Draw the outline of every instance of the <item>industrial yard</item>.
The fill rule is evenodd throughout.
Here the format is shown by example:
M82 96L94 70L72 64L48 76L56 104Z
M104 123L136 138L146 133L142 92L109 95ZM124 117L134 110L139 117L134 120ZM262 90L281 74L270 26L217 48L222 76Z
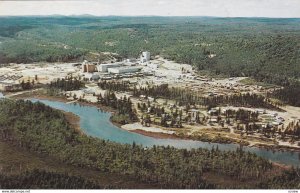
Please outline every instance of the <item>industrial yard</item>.
M82 63L70 63L60 64L62 63L50 64L45 63L43 64L14 64L1 68L0 75L0 89L6 92L5 85L17 85L24 81L26 82L34 80L38 83L47 84L54 80L64 78L71 75L80 79L93 83L105 80L120 80L129 81L132 83L136 83L140 86L148 84L159 85L164 84L184 88L190 88L191 90L198 91L207 95L223 95L231 93L251 92L258 93L262 93L267 92L267 89L261 86L240 84L242 83L239 82L247 77L238 77L223 79L208 78L208 77L199 75L190 65L184 64L180 64L157 57L152 60L140 59L142 60L132 59L127 59L121 62L107 63L100 64L96 62L91 62L85 61ZM13 91L13 89L9 89L8 91Z

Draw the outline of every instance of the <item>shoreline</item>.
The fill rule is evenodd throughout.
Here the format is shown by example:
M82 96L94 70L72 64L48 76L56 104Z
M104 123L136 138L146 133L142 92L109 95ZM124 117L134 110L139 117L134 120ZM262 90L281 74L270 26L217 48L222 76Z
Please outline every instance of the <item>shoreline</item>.
M22 94L14 96L13 96L10 98L17 99L22 99L33 98L43 100L47 100L57 102L69 103L73 101L71 101L64 97L55 96L51 96L43 95L39 94L32 96L32 92L31 95L26 95ZM98 104L89 102L81 101L76 101L76 103L87 106L94 107L98 108L105 112L108 112L112 114L116 113L116 110L112 109L111 107L105 106ZM28 94L27 92L26 94Z
M272 151L283 152L287 151L292 153L296 153L300 152L300 148L283 146L270 145L262 144L247 145L243 145L239 143L234 142L232 143L223 143L219 142L205 141L197 140L193 138L185 136L181 137L178 136L174 134L170 134L158 132L153 132L147 131L140 129L131 130L123 129L129 132L137 133L145 136L152 137L158 139L172 139L187 140L191 140L205 142L210 143L229 144L235 144L240 145L251 148L252 147L258 148L261 149L265 149L268 151Z
M173 134L169 134L158 132L154 132L146 131L141 129L138 129L134 130L128 131L131 132L139 134L150 137L157 139L174 139L187 140L187 139L179 137ZM129 130L123 129L127 131Z
M67 121L75 131L79 133L81 135L85 135L85 133L81 130L80 123L80 117L74 114L74 113L62 111L64 114Z
M178 136L175 134L170 134L159 132L154 132L146 131L142 129L138 129L130 130L122 128L123 125L119 123L115 122L111 120L112 116L110 118L110 122L114 125L119 128L127 131L158 139L170 139L189 140L200 141L202 140L198 140L188 136ZM49 96L41 94L35 93L38 94L33 96L32 97L33 93L23 93L25 94L15 95L10 98L19 99L34 98L44 100L56 101L66 103L71 101L64 97L54 96ZM292 153L295 152L300 152L300 148L284 146L268 145L264 144L244 145L242 144L242 145L246 147L254 147L262 149L265 149L269 151L282 151L280 152L288 151ZM98 108L106 112L108 112L112 114L112 115L116 113L116 110L115 110L110 107L109 107L94 103L81 101L76 101L76 103L87 106L94 107ZM236 142L234 141L231 143L226 143L211 141L202 141L203 142L213 143L228 144L236 144L241 145L241 143ZM80 127L81 126L77 126L76 131L81 130L78 132L83 133Z
M80 123L80 117L77 115L73 113L60 110L60 111L64 113L66 120L71 126L77 132L81 135L85 135L85 133L81 130ZM38 95L33 97L34 98L42 100L46 100L62 102L64 103L69 102L67 99L59 97L55 97ZM13 96L10 98L17 99L25 99L29 97L24 96L20 95Z

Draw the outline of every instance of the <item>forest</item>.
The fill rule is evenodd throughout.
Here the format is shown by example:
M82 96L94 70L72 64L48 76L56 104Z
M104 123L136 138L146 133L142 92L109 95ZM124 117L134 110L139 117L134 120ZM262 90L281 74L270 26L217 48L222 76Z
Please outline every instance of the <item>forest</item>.
M278 90L273 91L275 92L269 93L269 96L271 96L280 100L288 104L295 106L300 107L300 83L294 83L290 85Z
M130 99L131 98L126 98L126 96L122 97L119 100L116 96L115 93L110 91L106 91L103 97L100 93L97 97L97 103L102 105L110 107L116 110L118 112L111 117L112 121L121 124L127 124L138 120L135 110L132 107L133 105Z
M225 176L230 179L240 181L251 181L255 180L257 183L249 187L256 188L259 182L270 183L269 187L273 187L273 183L266 180L277 176L266 176L267 173L271 173L275 169L272 163L249 152L245 152L239 148L235 151L220 151L217 146L211 150L203 149L178 149L168 146L167 147L155 146L151 148L146 148L134 143L132 144L120 144L90 137L80 134L69 126L63 112L51 108L41 103L21 100L16 101L5 99L0 100L0 139L5 142L31 152L54 157L65 163L82 168L88 168L103 172L116 173L130 176L141 182L157 184L162 188L220 188L220 185L207 182L202 176L209 173ZM293 182L289 182L289 188L298 187L300 178L296 178ZM88 182L83 182L79 179L72 179L67 182L81 181L78 186L88 184ZM20 177L19 179L30 178L30 173ZM35 175L47 176L47 174L37 172ZM54 181L61 176L51 175ZM5 176L0 179L6 181ZM282 181L282 188L286 183ZM48 184L40 184L44 186Z
M79 80L76 78L71 77L68 77L60 79L58 78L57 80L50 82L49 86L48 84L48 89L57 89L63 91L69 91L78 90L84 87L85 85L83 81Z
M18 188L27 189L103 189L104 187L94 183L95 182L88 181L83 178L75 176L70 176L67 174L60 174L53 172L49 172L37 170L29 171L23 173L19 175L0 175L0 189L14 189ZM109 188L114 188L112 187L106 187Z

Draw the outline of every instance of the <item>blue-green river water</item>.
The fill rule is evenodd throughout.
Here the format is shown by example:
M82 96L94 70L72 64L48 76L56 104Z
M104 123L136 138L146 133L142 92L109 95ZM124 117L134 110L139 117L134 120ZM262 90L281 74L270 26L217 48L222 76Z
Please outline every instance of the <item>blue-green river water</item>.
M211 143L189 140L161 139L157 139L130 132L119 128L115 126L111 123L109 119L111 115L110 113L102 111L95 107L87 106L82 106L75 103L71 104L67 104L62 102L51 101L47 100L30 99L34 102L39 101L47 105L57 109L62 110L76 114L80 117L80 125L84 133L91 136L112 141L120 143L126 143L131 144L134 142L140 144L144 146L151 147L154 145L162 145L166 146L168 145L173 146L177 148L184 148L188 149L195 148L208 148L217 147L221 150L235 150L240 146L236 144L223 144ZM262 148L250 147L242 147L246 151L252 152L269 160L287 165L300 166L300 152L284 151L273 151Z

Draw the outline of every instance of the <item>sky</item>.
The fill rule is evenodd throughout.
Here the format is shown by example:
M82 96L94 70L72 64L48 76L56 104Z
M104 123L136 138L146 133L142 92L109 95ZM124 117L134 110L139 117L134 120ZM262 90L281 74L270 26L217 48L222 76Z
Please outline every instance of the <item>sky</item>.
M265 17L288 18L300 18L300 0L74 0L37 0L33 1L29 0L0 0L0 15L10 16L11 15L51 15L55 14L64 15L78 15L87 14L99 16L115 15L122 16L188 16L206 16L229 17Z

